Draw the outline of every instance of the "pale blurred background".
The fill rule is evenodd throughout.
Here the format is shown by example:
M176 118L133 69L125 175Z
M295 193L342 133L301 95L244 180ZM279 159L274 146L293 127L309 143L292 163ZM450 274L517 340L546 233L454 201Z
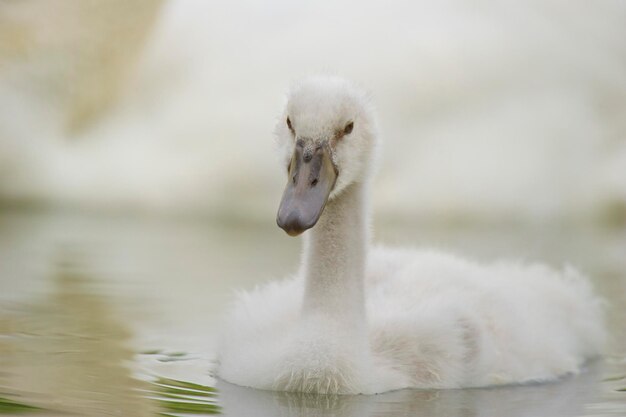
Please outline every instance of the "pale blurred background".
M348 2L149 0L0 0L0 415L39 407L39 415L139 416L224 413L231 416L392 416L416 414L451 416L623 416L626 399L626 4L621 0L575 1L532 0L520 1L475 0ZM570 263L589 276L600 295L606 298L611 341L606 357L561 384L493 390L402 392L360 399L316 399L239 389L212 378L215 328L234 291L288 275L298 268L300 242L277 229L274 219L285 177L274 151L273 130L290 82L319 71L350 77L370 91L378 110L383 147L373 196L376 242L436 247L487 262L502 258L544 262L556 269Z
M333 2L210 2L186 0L158 1L31 1L0 2L0 197L8 204L46 205L235 216L272 222L284 178L273 152L273 129L289 82L311 73L331 72L353 79L370 90L379 111L384 150L374 196L377 217L535 221L624 221L626 210L626 6L623 1L547 1Z

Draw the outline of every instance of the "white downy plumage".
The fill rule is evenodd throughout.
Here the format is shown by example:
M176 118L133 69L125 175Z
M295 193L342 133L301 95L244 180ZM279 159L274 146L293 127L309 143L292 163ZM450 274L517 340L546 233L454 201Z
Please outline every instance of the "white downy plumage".
M369 247L367 191L377 144L375 117L367 96L350 82L334 77L314 77L295 85L288 97L287 105L276 131L285 166L290 167L297 141L303 138L328 147L337 176L317 224L306 233L301 271L294 277L239 294L222 327L219 350L219 376L232 383L263 389L320 393L369 394L410 387L427 388L459 388L553 380L566 374L577 372L586 359L601 354L605 339L602 303L593 293L587 280L571 267L559 272L539 264L504 262L482 265L448 254L431 251ZM342 131L352 121L353 129Z

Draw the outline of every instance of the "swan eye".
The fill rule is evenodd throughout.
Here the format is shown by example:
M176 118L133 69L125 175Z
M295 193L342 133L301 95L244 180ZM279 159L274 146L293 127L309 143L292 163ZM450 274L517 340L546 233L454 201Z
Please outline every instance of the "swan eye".
M349 134L353 131L354 123L354 122L350 121L352 122L347 123L344 129L344 132L342 132L346 135Z
M288 118L287 116L286 123L289 129L292 133L295 133L293 128L292 125L291 121L289 117Z

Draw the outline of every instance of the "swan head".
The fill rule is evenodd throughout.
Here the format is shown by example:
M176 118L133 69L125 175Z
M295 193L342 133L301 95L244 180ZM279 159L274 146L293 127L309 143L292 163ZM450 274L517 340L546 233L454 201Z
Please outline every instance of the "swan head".
M365 181L369 175L370 167L376 144L376 125L369 99L365 92L351 83L338 77L311 77L295 84L288 93L286 106L276 128L277 141L288 178L277 215L277 224L291 236L295 236L314 226L320 217L328 200L336 198L352 183Z

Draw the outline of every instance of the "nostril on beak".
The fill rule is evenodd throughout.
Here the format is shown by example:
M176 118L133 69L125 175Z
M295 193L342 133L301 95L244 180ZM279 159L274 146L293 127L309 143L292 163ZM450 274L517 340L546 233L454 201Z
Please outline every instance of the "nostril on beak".
M315 180L314 178L311 182L311 186L316 186L318 182L318 181L317 177Z
M295 174L292 178L292 181L294 185L295 185L297 181L296 179L296 175Z

